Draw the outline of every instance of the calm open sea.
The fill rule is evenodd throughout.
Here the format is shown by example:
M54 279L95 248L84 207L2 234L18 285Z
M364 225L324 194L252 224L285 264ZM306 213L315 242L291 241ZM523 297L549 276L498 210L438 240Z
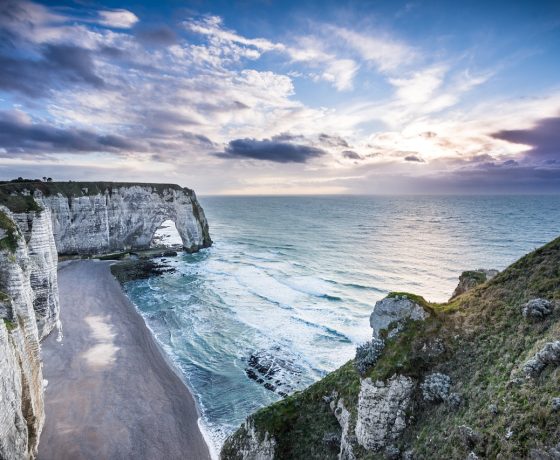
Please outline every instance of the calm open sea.
M126 291L193 391L202 411L201 423L215 448L253 411L281 398L280 394L303 388L353 357L356 345L370 338L369 316L376 301L392 290L410 291L435 301L444 301L451 295L461 270L483 268L503 269L521 256L560 235L560 196L442 197L338 197L208 197L200 199L209 221L214 246L197 254L167 259L177 270L159 277L127 283Z

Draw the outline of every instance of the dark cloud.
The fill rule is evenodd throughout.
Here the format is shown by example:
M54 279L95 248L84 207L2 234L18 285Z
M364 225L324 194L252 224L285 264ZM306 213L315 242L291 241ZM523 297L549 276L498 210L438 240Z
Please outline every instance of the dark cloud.
M345 158L357 160L361 160L363 159L357 152L350 150L346 150L342 152L342 156Z
M409 155L405 157L404 160L408 162L424 162L426 161L416 155Z
M98 88L104 86L104 81L96 73L91 51L86 49L69 45L48 45L41 48L41 56L37 59L14 58L5 54L0 56L0 90L15 91L34 97L43 96L49 91L64 86L68 83L85 84Z
M528 154L531 157L535 158L560 157L560 117L553 117L551 118L541 119L533 128L521 130L505 130L492 134L493 137L517 144L524 144L532 147Z
M162 26L147 28L140 28L135 31L136 38L142 43L149 46L169 46L177 43L177 35L170 27L163 25Z
M280 141L273 139L258 140L250 138L231 140L223 152L215 154L222 158L246 158L276 162L281 163L305 163L310 159L324 155L326 152L320 148Z
M144 150L140 144L118 135L108 134L100 134L90 131L79 129L64 129L41 123L32 123L26 119L25 114L9 112L0 112L0 148L5 149L7 157L13 154L33 154L91 152L112 152L117 153L121 152L140 151Z
M347 141L343 138L339 136L335 136L326 134L325 133L321 133L318 137L320 142L326 145L333 147L342 147L349 148L350 146Z

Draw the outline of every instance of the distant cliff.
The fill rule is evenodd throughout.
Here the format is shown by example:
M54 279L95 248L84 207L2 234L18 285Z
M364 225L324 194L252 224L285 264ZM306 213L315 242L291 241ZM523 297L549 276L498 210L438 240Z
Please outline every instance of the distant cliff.
M176 185L91 182L86 183L0 182L0 459L25 459L35 457L44 420L43 397L43 381L40 356L40 340L51 332L59 321L59 304L57 278L58 254L92 255L149 247L154 232L164 220L171 219L175 222L186 250L192 252L211 245L207 221L193 191Z
M194 251L211 245L207 221L193 190L170 184L117 183L112 182L39 182L35 183L0 183L0 203L4 202L15 213L26 213L38 207L50 209L54 237L59 254L95 254L132 249L141 249L149 247L154 233L160 224L167 219L173 220L182 239L184 248L189 251Z
M221 453L222 460L313 459L430 459L529 458L537 460L560 460L560 237L547 245L524 257L500 273L470 272L462 274L459 287L451 301L441 304L431 303L416 295L396 292L376 303L370 319L373 332L371 341L357 348L355 358L317 383L253 414L225 443Z

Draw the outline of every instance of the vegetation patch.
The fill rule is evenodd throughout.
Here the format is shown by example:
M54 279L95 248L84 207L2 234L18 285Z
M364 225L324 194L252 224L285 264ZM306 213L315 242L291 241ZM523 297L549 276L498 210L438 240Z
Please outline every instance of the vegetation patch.
M4 235L0 241L0 250L7 250L14 254L17 249L17 246L20 235L18 229L16 225L10 217L4 212L0 211L0 229L4 231Z

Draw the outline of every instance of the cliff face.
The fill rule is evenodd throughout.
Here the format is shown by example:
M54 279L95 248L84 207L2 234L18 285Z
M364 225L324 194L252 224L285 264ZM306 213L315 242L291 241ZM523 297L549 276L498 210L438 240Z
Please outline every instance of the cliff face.
M227 439L221 453L221 459L419 459L446 458L450 459L509 458L560 459L560 238L523 258L489 280L467 286L463 275L459 287L468 289L445 303L431 303L416 295L400 292L392 293L377 303L371 316L372 340L359 348L356 358L308 388L253 414L240 429Z
M4 183L0 185L0 459L25 459L35 457L44 420L43 397L43 382L40 355L40 340L51 332L59 321L59 304L57 278L58 254L97 254L148 247L156 229L166 219L174 219L186 250L194 251L211 245L206 219L193 191L176 185L93 183Z
M44 268L49 271L45 264L40 271L39 266L32 263L28 248L23 235L17 226L14 218L6 208L0 207L0 220L4 236L0 241L0 283L2 302L2 318L0 322L0 458L13 459L23 459L36 456L39 437L44 421L43 394L43 383L40 357L39 334L34 308L35 295L31 285L31 278ZM48 322L42 320L43 330ZM45 292L39 287L39 294Z
M103 190L95 187L90 191L88 184L82 184L80 192L65 192L64 188L57 189L35 190L34 195L37 201L51 210L54 235L59 254L94 254L131 249L140 249L149 247L154 233L160 224L167 219L173 220L182 239L185 250L194 251L211 244L206 219L193 191L173 186L158 188L148 185L119 185L108 187Z

